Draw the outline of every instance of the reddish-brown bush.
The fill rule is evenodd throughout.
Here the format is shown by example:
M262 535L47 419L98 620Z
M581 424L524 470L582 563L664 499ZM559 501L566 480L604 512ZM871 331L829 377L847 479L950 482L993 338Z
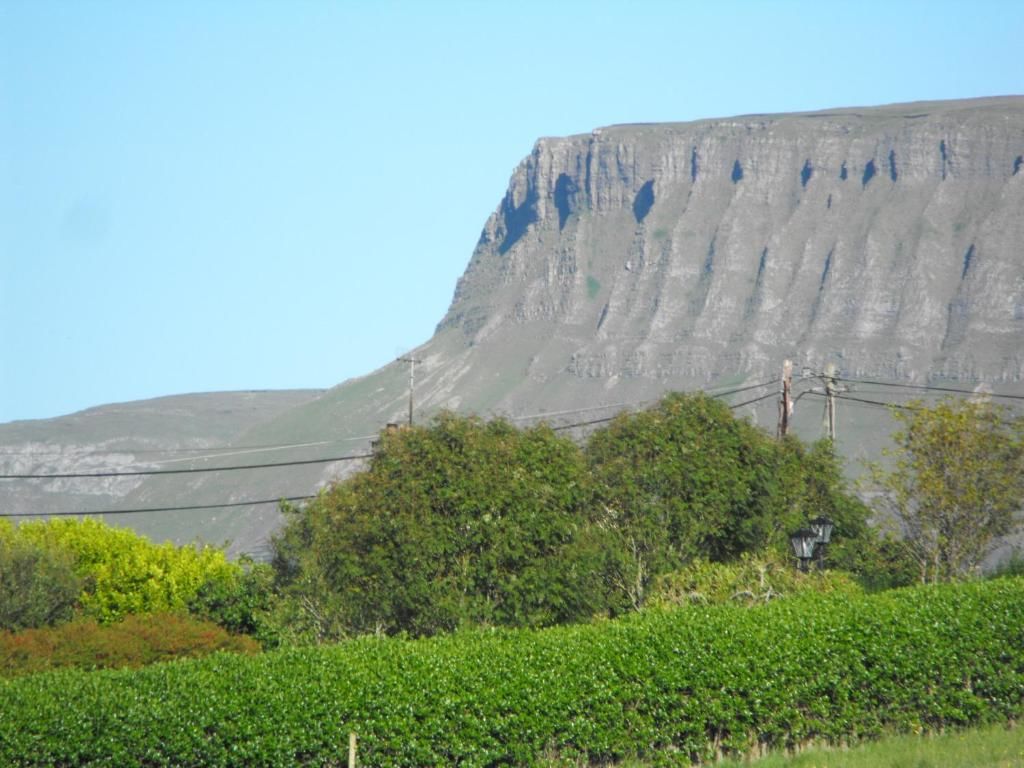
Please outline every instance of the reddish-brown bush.
M135 667L185 657L200 657L219 651L256 654L260 649L258 643L246 636L231 635L217 625L176 614L150 614L130 617L119 623L104 627L89 619L79 619L54 628L30 629L15 633L0 631L0 675L9 677L64 667L92 669L120 667Z

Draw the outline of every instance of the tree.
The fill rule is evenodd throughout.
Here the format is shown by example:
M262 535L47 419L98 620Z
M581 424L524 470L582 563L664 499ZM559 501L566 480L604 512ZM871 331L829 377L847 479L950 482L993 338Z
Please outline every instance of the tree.
M871 465L872 477L882 492L874 501L877 508L892 513L902 528L903 543L917 564L921 582L946 581L962 577L977 569L997 538L1012 531L1024 497L1024 417L1011 418L1009 410L988 403L948 400L931 407L916 402L893 415L903 427L892 435L895 447L885 452L893 460L890 466Z
M283 531L273 540L279 585L301 610L296 618L320 638L379 631L426 635L468 624L538 626L588 618L601 607L598 570L593 564L585 517L588 494L586 467L580 449L545 426L520 430L501 420L489 422L443 413L430 424L384 434L368 470L328 490L301 510L292 512Z
M707 396L672 393L655 407L638 413L620 415L608 427L593 434L585 450L596 483L597 505L603 514L603 523L619 537L611 577L633 608L642 606L647 589L656 575L679 569L698 557L720 562L737 558L741 553L774 549L784 554L789 533L816 515L825 514L837 523L837 542L866 535L866 508L846 493L837 461L827 442L808 447L794 438L778 441L764 431L735 416L725 403Z
M73 558L68 552L54 547L21 539L7 521L0 520L0 629L13 631L48 626L70 619L86 580L76 575Z

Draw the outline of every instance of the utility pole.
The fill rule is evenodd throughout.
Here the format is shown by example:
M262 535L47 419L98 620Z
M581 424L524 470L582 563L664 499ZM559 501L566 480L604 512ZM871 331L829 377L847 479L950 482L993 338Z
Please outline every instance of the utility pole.
M829 363L826 367L824 375L824 379L826 399L826 422L830 441L834 444L836 440L836 396L838 389L836 382L836 378L837 370L835 364Z
M409 373L409 397L408 420L408 425L413 427L414 396L415 374L415 365L423 361L410 355L399 358L399 362L408 362L410 366Z
M779 412L778 429L777 434L780 439L787 435L789 427L789 419L793 412L793 402L791 397L792 391L792 361L787 359L783 364L781 398L779 404Z

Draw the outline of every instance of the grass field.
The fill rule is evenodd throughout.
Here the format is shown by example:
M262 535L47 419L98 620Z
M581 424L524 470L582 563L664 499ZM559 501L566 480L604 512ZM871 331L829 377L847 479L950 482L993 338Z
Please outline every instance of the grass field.
M719 764L723 768L737 768L748 765L754 768L1024 768L1024 728L1007 729L1004 725L933 736L907 736L893 737L847 750L809 750L796 756L774 755L748 762L729 761Z

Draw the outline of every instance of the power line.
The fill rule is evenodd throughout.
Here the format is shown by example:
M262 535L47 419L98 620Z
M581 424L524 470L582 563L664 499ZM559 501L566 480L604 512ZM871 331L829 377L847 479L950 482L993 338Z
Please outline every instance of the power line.
M737 394L743 392L772 385L780 382L782 378L776 378L765 382L723 392L711 394L710 396L715 398L720 397L725 397L733 394Z
M251 445L228 445L186 448L151 448L114 447L103 451L91 451L79 453L72 451L44 451L0 450L0 455L9 455L29 457L44 456L72 456L76 458L95 456L104 456L117 453L132 454L154 454L207 453L217 451L257 452L329 445L375 438L378 435L368 435L337 439L302 443ZM195 459L212 458L217 456L194 456Z
M735 409L771 398L776 397L778 393L772 392L767 394L741 403L735 404L729 406L730 409Z
M983 392L954 388L925 385L894 383L887 382L836 377L837 381L877 386L942 392L1018 400L1024 400L1024 395L1003 394L991 392Z
M551 427L551 431L561 431L581 427L610 422L616 419L620 414L613 415L615 416L608 417L570 424Z
M133 470L121 471L36 474L0 474L0 480L51 479L110 478L136 476L172 475L234 471L332 463L370 458L372 454L353 455L303 460L217 467L152 470Z
M508 417L508 421L518 421L536 418L542 419L554 416L569 415L619 407L624 408L645 405L658 402L662 398L650 398L644 400L615 403L584 408ZM697 390L713 398L725 397L778 383L780 379L776 378L762 383L750 385L721 392L713 392L713 390ZM579 426L583 426L610 421L615 417L610 417L573 424L557 426L552 429L568 429Z
M872 400L851 396L847 394L835 394L836 399L839 399L852 402L886 408L895 408L904 410L917 411L922 409L902 404ZM812 390L808 390L800 395L807 394L825 398L829 396L824 393Z
M538 418L543 419L554 416L558 416L569 415L613 408L623 408L657 402L657 399L646 399L648 400L614 403L584 408L533 414L518 416L508 417L508 421L520 421Z
M190 457L175 459L159 460L152 463L167 464L177 462L218 458L255 453L279 450L283 448L291 448L314 447L358 440L374 439L378 435L370 435L352 438L347 438L340 440L324 441L295 444L284 446L273 446L262 448L247 448L235 450L226 450L222 453L218 453L195 457Z
M173 512L244 507L268 504L277 504L283 501L288 502L302 501L312 499L315 495L305 495L279 498L228 503L165 507L67 512L0 513L0 518L59 517L105 515L116 515L161 512Z

